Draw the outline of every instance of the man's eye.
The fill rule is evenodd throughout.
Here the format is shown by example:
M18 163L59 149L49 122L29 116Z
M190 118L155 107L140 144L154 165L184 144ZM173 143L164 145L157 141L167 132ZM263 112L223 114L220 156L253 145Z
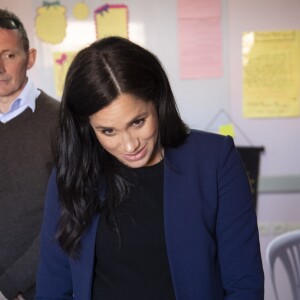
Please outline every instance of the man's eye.
M138 127L143 125L145 121L145 119L141 119L137 120L133 122L133 126Z
M10 53L4 53L3 56L4 61L5 60L9 60L14 59L16 55L14 54L16 53L12 53L8 52Z

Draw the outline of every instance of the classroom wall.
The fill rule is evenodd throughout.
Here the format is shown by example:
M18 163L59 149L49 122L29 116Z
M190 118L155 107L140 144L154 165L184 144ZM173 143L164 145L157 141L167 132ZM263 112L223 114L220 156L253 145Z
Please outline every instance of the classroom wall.
M276 235L294 228L300 228L300 180L300 160L298 159L300 147L300 118L245 119L242 114L242 75L241 52L241 37L243 31L296 29L300 30L300 1L296 0L238 0L222 0L222 32L223 76L219 78L184 80L179 79L177 23L176 15L177 11L176 0L138 0L106 1L86 0L92 10L106 3L120 3L128 5L129 9L130 33L130 38L157 54L166 68L181 114L190 126L199 129L206 129L215 116L222 110L226 111L247 137L238 134L235 140L237 144L249 145L249 139L253 145L264 146L265 150L261 157L260 173L261 173L257 210L260 233L261 247L266 278L266 286L265 300L273 300L274 296L264 258L266 246ZM1 0L0 8L8 8L20 16L28 30L29 38L33 46L38 49L38 56L36 65L29 73L32 80L41 88L55 97L53 74L53 66L48 62L52 50L57 48L42 43L35 37L34 26L35 8L41 5L43 1L33 0ZM281 272L279 279L280 283L281 299L290 299L290 292L285 273ZM73 5L79 1L61 0L60 3L71 9Z
M120 1L114 0L106 1L90 0L86 2L91 9L91 13L89 17L90 23L82 22L80 26L84 26L92 32L95 32L94 28L92 11L96 8L101 6L107 3L112 4L119 3L126 4L129 9L129 35L130 39L140 44L156 54L160 59L164 65L167 72L183 118L188 122L191 127L202 129L206 127L220 107L228 110L228 60L225 58L223 62L224 76L217 78L207 79L181 80L179 77L179 70L178 55L179 50L177 38L176 0L154 0L150 1L146 0L126 0ZM42 43L34 34L34 27L35 9L43 4L41 0L28 0L24 8L24 3L20 0L11 1L7 0L1 0L1 6L5 7L16 8L25 19L25 24L29 28L33 29L29 32L32 45L38 49L38 55L35 67L31 72L31 76L39 87L43 89L47 92L55 96L52 60L52 52L57 51L63 47ZM81 1L73 0L61 0L60 4L68 8L67 15L70 22L76 21L72 15L72 9L73 5ZM228 47L225 39L227 33L223 37L223 57L228 57ZM79 41L87 38L80 34L76 36L78 48L85 43ZM226 29L227 18L227 13L224 12L222 19L222 28ZM63 50L70 48L70 43L64 41L65 46ZM222 9L226 10L226 5Z
M299 228L300 220L300 201L299 186L300 162L299 158L300 142L300 118L246 119L242 117L242 69L240 41L243 31L258 31L263 30L270 31L295 29L300 30L300 21L299 17L300 5L299 0L254 0L250 1L244 0L226 0L228 11L228 38L227 42L229 46L229 101L230 111L233 118L246 133L250 140L257 145L264 145L265 151L261 157L261 176L273 183L269 192L259 194L257 211L260 228L260 237L262 253L265 257L266 246L276 235L295 228ZM280 299L292 299L286 274L278 263L276 271L280 274L277 281L280 293ZM271 287L270 278L264 259L263 260L266 278L266 300L273 300L275 296ZM288 184L292 185L293 181L295 184L294 188L286 188Z

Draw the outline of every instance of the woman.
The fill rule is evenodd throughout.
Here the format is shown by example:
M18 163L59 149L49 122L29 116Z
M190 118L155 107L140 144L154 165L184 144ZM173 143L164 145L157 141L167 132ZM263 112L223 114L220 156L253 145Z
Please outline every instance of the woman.
M159 61L153 54L128 40L116 37L110 37L98 41L79 52L71 65L67 75L60 114L60 128L57 144L56 169L51 176L47 193L41 239L41 255L37 283L37 299L149 299L153 300L234 299L263 299L263 275L256 219L247 177L231 138L189 129L180 118L168 79Z

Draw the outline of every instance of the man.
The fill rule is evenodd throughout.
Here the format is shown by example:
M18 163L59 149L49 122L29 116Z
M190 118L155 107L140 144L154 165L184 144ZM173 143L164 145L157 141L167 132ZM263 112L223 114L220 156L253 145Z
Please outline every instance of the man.
M36 50L30 48L27 34L19 18L9 11L0 9L0 246L0 298L33 300L35 289L35 279L38 260L39 234L43 211L43 203L48 179L52 166L51 138L56 126L56 119L58 114L59 102L51 98L42 91L35 88L33 83L27 78L27 72L34 64L36 56Z

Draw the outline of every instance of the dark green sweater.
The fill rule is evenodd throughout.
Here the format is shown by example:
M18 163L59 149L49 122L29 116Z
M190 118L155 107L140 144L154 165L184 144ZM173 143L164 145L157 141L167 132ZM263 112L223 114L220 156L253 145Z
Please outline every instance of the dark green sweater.
M36 272L38 261L39 235L43 212L44 197L48 180L53 164L53 159L51 147L51 140L57 123L59 102L42 92L36 100L36 108L34 114L29 107L18 116L6 123L0 123L0 240L0 290L8 299L12 299L20 290L28 299L32 299L31 295L34 288Z

